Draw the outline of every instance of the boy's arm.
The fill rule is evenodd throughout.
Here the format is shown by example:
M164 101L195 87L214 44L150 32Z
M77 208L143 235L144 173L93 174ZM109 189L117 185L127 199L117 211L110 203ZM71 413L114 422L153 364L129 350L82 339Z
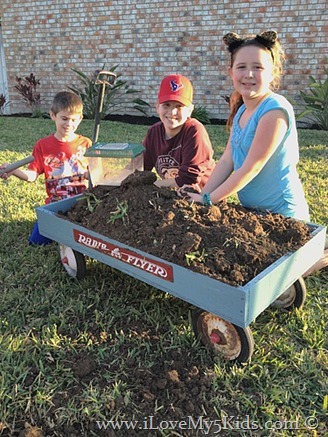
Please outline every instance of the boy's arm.
M151 171L154 167L154 163L151 161L153 161L151 157L149 141L148 142L149 131L146 136L142 143L145 149L143 152L143 160L144 170L147 171Z
M225 181L233 172L234 166L232 158L231 145L230 139L229 137L225 150L216 165L210 177L203 188L201 193L203 194L207 193L211 193Z
M202 190L198 193L194 193L188 192L189 197L196 202L202 203L204 194L206 193L210 194L222 184L232 173L234 168L233 163L231 152L231 148L230 137L229 139L224 152L217 163L211 175ZM183 186L181 192L184 193ZM214 202L212 198L210 200Z
M25 181L29 181L33 182L38 176L37 171L22 171L18 169L27 164L33 163L35 159L33 155L30 155L20 160L10 163L11 164L5 163L0 165L0 178L6 179L12 175L14 175L20 179Z
M33 182L37 179L38 175L39 174L35 171L31 170L23 170L17 169L7 173L3 173L0 178L7 179L12 175L17 177L18 179L29 182ZM5 169L6 167L1 166L1 168Z
M176 182L175 178L171 178L167 179L158 179L153 183L158 187L170 187L179 188Z
M181 156L182 159L179 168L178 176L176 178L176 182L178 186L200 184L204 176L204 174L209 172L214 167L213 152L211 141L205 128L201 123L194 121L189 123L186 133L183 138Z

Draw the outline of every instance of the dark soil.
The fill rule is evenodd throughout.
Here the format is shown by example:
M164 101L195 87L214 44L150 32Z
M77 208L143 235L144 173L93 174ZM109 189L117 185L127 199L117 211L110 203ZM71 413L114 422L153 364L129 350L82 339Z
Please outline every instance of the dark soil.
M209 206L193 203L186 199L178 196L176 190L156 187L153 183L156 178L153 172L138 172L125 179L120 187L98 186L87 192L86 198L80 200L64 215L67 219L107 237L168 261L212 277L218 280L235 286L244 285L282 256L299 248L307 242L311 236L308 227L302 222L276 214L252 212L238 205L222 202L218 205Z

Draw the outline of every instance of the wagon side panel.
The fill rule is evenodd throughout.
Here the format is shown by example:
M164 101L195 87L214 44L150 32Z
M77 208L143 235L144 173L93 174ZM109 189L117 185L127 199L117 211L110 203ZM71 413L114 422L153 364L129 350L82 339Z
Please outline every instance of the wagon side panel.
M293 253L287 254L272 264L243 287L248 291L249 300L249 304L247 308L248 312L246 319L247 324L251 323L255 318L273 302L297 280L321 257L323 252L326 232L326 228L323 226L309 224L310 229L312 229L312 238L303 246Z
M70 208L73 203L65 204L65 200L55 204L37 209L40 233L83 254L106 264L163 291L167 292L192 304L226 319L244 328L247 314L247 297L243 287L234 287L177 265L166 261L105 237L62 218L57 215L55 211L64 211Z

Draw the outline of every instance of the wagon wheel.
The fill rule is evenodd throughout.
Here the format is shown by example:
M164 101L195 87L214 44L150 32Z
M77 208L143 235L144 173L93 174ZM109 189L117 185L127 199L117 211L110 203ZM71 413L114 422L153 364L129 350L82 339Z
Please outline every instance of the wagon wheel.
M59 244L59 250L61 262L68 274L70 276L79 280L84 278L86 274L86 263L84 255L76 251L65 245Z
M272 307L284 310L285 311L290 311L297 308L301 308L304 304L306 297L306 291L307 293L306 285L304 279L301 277L297 280L283 293L271 304Z
M196 308L193 312L192 317L192 325L195 335L200 338L203 344L211 349L215 353L222 356L225 360L235 360L242 363L249 360L254 350L254 341L252 333L249 327L242 328L200 308Z

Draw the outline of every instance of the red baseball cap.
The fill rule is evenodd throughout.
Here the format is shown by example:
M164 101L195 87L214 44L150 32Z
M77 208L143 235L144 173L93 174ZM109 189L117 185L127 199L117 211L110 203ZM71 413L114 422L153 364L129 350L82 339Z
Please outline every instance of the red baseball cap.
M193 95L193 87L189 79L184 76L178 74L174 74L165 77L162 81L160 87L158 94L158 101L160 104L169 101L176 101L186 106L192 105Z

